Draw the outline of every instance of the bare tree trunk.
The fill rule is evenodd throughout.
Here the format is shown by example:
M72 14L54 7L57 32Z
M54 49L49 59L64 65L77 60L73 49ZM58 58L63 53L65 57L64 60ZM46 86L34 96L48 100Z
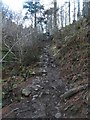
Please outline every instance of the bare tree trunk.
M80 15L80 0L78 0L78 18Z
M63 6L61 6L61 12L60 10L61 20L61 27L63 27Z
M43 26L41 22L40 24L42 32L43 32L44 28L43 30Z
M36 1L35 3L35 11L34 22L34 28L36 28Z
M48 31L51 35L52 34L52 14L48 16Z
M17 37L19 49L19 62L22 63L22 54L23 56L22 51L22 45L20 44L22 44L20 40L19 39L18 33L17 32Z
M70 18L71 15L70 10L70 0L69 1L69 25L71 21Z
M73 14L74 18L73 23L75 20L75 16L76 12L75 9L76 11L75 4L75 0L74 1L74 13Z
M90 18L90 1L84 0L83 1L83 16L87 18Z
M67 10L66 5L67 3L65 3L65 27L67 23L67 11L66 8Z
M47 32L49 32L49 15L47 13Z
M52 18L52 13L51 15L51 26L50 24L51 28L51 35L52 33L52 23L53 25Z
M88 3L88 18L90 18L90 0Z
M36 29L36 12L35 10L35 15L34 26Z
M54 0L54 29L56 32L57 28L57 2L58 1Z

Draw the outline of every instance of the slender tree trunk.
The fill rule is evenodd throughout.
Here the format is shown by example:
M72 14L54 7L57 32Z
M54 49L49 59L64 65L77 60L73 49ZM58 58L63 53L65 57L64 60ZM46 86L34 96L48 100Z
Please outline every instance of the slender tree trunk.
M67 2L65 5L65 27L67 23L67 11L66 8L67 10L66 6Z
M90 18L90 1L83 0L83 16L87 18Z
M34 22L34 28L36 28L36 1L35 3L35 11Z
M88 3L88 18L90 18L90 0Z
M34 26L36 29L36 11L35 14Z
M75 21L75 17L76 11L75 4L75 0L74 1L74 14L73 14L74 16L74 20L72 21Z
M71 21L70 20L70 0L69 1L69 25Z
M57 29L57 2L58 1L54 0L54 26L55 32Z
M49 32L49 15L47 13L47 32Z
M80 15L80 0L78 0L78 18Z
M57 19L56 12L56 6L57 8L56 0L54 0L54 24L55 28L57 24L57 20L55 19Z
M43 26L41 22L40 24L41 28L41 29L43 33Z
M63 6L61 6L61 10L60 12L61 14L60 13L61 17L61 27L63 27Z
M50 24L51 30L51 35L52 33L52 13L51 16L51 26Z
M52 15L49 15L48 20L48 31L51 35L52 33Z

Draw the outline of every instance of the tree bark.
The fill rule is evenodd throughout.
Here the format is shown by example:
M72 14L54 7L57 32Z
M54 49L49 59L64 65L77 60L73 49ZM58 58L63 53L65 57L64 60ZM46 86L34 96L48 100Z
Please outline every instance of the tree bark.
M86 18L90 18L90 1L88 2L85 0L83 0L83 16Z
M58 1L54 0L54 29L56 32L57 28L57 2Z
M35 13L35 17L34 26L36 29L36 10Z
M70 13L71 15L70 10L70 0L69 1L69 25L71 21L70 18Z

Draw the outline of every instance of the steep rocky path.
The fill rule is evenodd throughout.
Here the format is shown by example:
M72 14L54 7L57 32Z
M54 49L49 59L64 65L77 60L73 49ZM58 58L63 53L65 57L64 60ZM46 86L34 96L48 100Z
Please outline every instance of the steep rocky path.
M26 85L24 89L27 93L26 93L28 97L25 98L20 101L15 103L10 106L10 111L6 113L8 114L3 114L3 119L4 117L7 118L45 118L52 117L59 118L64 117L62 110L62 104L60 102L60 97L66 90L65 85L60 78L60 72L58 66L55 65L54 59L50 52L49 47L50 49L50 44L47 43L45 49L44 47L43 53L40 57L39 67L37 72L39 73L35 76L35 77L31 82L31 83Z

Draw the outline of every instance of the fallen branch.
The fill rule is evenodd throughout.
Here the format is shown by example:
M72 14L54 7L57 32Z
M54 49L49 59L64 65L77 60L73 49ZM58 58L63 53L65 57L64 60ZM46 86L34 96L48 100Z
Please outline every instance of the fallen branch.
M16 108L10 111L10 112L5 115L5 117L9 116L9 115L18 110L20 109L18 108Z
M0 61L1 63L3 61L10 52L13 52L11 51L13 48L22 38L19 38L17 37L19 40L15 42L15 43L9 50L5 55ZM26 37L30 34L28 34L24 37Z
M20 109L18 108L16 108L10 111L10 112L5 115L5 117L7 117L14 112L15 112ZM17 112L19 113L21 113L26 112L31 110L31 108L27 108L29 109L22 110Z
M18 61L4 61L3 59L2 63L18 63Z
M4 40L4 44L9 50L10 48L5 42ZM10 50L11 54L12 54L18 59L15 54L11 51Z
M17 112L20 113L26 112L31 110L31 108L27 108L29 109L25 109L23 110Z
M61 99L67 99L74 95L75 94L81 91L86 89L88 86L88 84L86 84L82 86L81 85L78 87L71 89L63 94L63 95L60 96Z
M5 58L9 53L10 53L13 48L19 41L17 41L9 50L5 55L0 61L1 63Z

